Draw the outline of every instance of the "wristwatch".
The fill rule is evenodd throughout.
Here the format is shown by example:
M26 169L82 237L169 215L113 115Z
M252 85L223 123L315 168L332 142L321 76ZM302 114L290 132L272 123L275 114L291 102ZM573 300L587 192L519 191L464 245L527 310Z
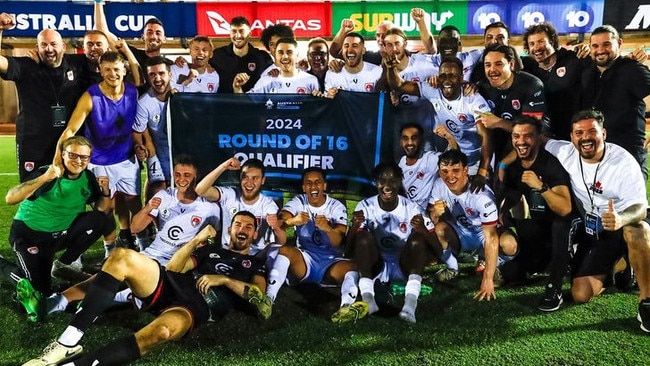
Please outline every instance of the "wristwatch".
M545 183L543 183L542 187L538 190L537 191L541 194L545 192L549 189L549 186Z

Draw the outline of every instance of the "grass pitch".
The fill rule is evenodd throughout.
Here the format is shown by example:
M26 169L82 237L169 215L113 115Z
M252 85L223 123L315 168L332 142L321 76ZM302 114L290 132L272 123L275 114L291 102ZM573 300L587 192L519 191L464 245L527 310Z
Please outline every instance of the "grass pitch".
M472 299L480 281L470 265L465 265L457 281L444 285L437 284L427 275L423 283L433 286L433 294L421 298L417 311L417 324L409 325L396 316L402 304L402 298L396 298L379 313L352 324L337 326L328 320L339 304L337 291L308 286L282 289L270 320L265 322L246 312L233 311L218 323L198 328L193 334L180 341L165 345L140 360L136 365L309 365L318 366L341 365L600 365L644 365L650 360L650 336L642 332L636 319L636 295L611 291L587 304L576 306L567 301L559 311L545 314L536 309L545 281L544 277L532 280L527 286L497 289L497 301L479 303ZM57 314L43 323L35 324L27 322L25 314L16 311L12 298L13 289L5 282L0 282L0 365L18 365L35 356L64 329L71 317L70 313ZM127 309L111 311L99 318L83 339L82 344L86 350L96 349L107 342L137 330L150 320L152 316ZM13 137L0 137L0 192L4 193L17 182ZM0 212L0 253L7 258L14 258L6 238L16 207L1 203ZM87 263L98 261L104 253L98 242L84 258Z

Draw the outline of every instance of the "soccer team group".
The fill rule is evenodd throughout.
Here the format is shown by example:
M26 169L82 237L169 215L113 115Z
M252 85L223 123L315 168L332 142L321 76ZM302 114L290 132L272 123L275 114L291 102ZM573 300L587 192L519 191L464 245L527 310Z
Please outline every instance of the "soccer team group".
M23 57L0 56L0 77L15 82L20 102L16 138L20 183L8 191L5 202L19 205L8 237L17 260L0 259L2 277L16 286L16 298L34 323L79 302L78 309L60 337L24 365L124 365L145 355L157 345L180 338L197 325L218 320L234 307L268 319L283 284L312 283L341 288L340 308L330 318L335 324L356 321L381 309L375 298L376 283L403 284L404 302L398 317L414 324L426 265L442 263L434 279L443 283L457 278L461 259L476 261L481 281L474 299L492 301L499 286L521 283L535 273L548 272L548 282L538 304L541 311L557 311L564 302L563 280L569 276L573 303L586 303L609 286L639 290L637 317L644 332L650 332L650 226L647 222L645 127L643 98L650 94L650 76L643 49L622 57L620 33L606 24L592 31L588 44L564 49L552 24L538 23L524 33L525 58L509 45L509 28L499 21L485 28L485 51L462 51L460 31L451 25L443 28L435 40L425 24L423 9L412 9L424 49L418 53L408 52L405 32L386 21L376 26L378 52L366 50L363 37L354 31L354 23L346 18L331 42L318 37L309 41L306 61L298 61L297 43L290 28L281 24L265 28L260 39L268 51L258 50L249 41L251 24L242 16L231 21L231 43L214 50L208 37L196 36L189 44L191 62L161 56L165 35L162 23L154 17L144 25L144 50L134 48L108 31L102 0L94 3L95 30L85 33L83 55L66 54L61 34L51 28L39 32L36 50ZM174 93L290 93L335 98L338 90L370 93L387 92L395 108L405 108L422 97L433 105L434 131L425 131L418 122L400 126L401 156L377 164L372 175L378 194L360 201L350 215L344 204L327 194L327 170L312 166L301 172L302 191L281 207L262 193L266 170L261 160L229 158L202 178L191 156L179 155L170 163L165 110ZM79 341L96 318L116 303L131 303L157 317L139 331L85 354ZM95 275L84 272L81 255L102 237L106 254ZM218 179L227 171L239 171L238 187L219 186ZM0 32L16 25L12 15L0 12ZM52 292L52 277L75 283L61 292ZM145 205L141 200L140 163L146 163Z

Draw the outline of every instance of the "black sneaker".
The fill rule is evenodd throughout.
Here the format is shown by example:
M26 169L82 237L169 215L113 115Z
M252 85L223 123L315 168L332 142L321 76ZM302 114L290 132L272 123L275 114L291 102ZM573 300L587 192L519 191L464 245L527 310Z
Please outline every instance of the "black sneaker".
M563 298L561 288L555 288L552 284L548 284L538 306L539 310L546 312L550 312L558 310L563 302Z
M641 322L640 327L645 333L650 333L650 298L646 298L640 302L638 308L637 319Z
M630 291L634 289L636 282L634 272L630 264L628 257L625 256L618 261L625 265L624 270L614 273L613 281L615 286L621 291Z
M131 233L130 231L125 230L121 230L119 233L115 243L116 248L117 247L121 247L138 251L139 249L135 242L135 238Z

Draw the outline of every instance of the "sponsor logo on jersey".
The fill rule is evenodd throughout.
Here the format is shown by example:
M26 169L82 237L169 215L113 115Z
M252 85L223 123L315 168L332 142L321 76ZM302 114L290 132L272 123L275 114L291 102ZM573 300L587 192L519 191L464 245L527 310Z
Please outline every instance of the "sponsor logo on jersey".
M519 100L517 99L515 99L511 101L511 102L513 109L518 110L521 108L521 105Z
M168 218L170 215L170 213L169 209L165 208L161 211L161 217L164 218Z

